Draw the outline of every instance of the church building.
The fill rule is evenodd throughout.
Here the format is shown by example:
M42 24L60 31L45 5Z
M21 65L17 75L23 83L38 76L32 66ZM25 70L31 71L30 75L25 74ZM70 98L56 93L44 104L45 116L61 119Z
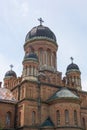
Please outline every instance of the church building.
M56 37L52 30L50 28L43 25L43 21L40 17L39 22L40 20L40 25L33 27L27 34L25 38L24 48L25 56L24 54L22 63L23 67L22 72L20 77L17 77L17 73L13 71L13 67L11 64L11 69L5 73L5 75L3 81L3 88L1 85L1 81L0 84L0 130L87 130L87 92L82 90L81 79L81 73L80 69L78 65L74 63L72 56L71 59L71 63L67 66L64 78L61 73L57 68L57 57L58 45Z

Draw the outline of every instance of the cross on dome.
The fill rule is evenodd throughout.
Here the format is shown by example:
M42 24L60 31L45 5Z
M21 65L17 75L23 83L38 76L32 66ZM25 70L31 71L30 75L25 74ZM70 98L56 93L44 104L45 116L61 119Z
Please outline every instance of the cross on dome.
M10 64L11 71L14 66L11 64L11 66Z
M72 64L74 59L73 57L72 57L70 57Z
M42 18L40 18L38 20L40 23L41 26L43 22L44 22Z

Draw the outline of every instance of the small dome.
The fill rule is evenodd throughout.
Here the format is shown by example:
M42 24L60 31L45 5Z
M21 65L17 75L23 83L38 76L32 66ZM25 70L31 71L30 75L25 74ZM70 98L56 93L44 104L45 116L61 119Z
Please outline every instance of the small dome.
M69 71L80 71L78 65L77 65L73 63L70 64L70 66L69 64L66 71L68 72Z
M29 31L27 35L26 34L25 42L26 42L32 39L36 39L39 38L37 39L41 38L39 39L44 38L46 38L55 42L56 42L56 38L55 35L49 28L42 25L38 25L40 26L37 26L31 29L30 33Z
M5 77L6 78L13 77L17 77L16 73L12 70L10 70L6 72Z
M5 100L9 101L7 100L12 101L16 101L16 100L9 89L4 88L0 88L0 100L4 100L7 101Z
M38 58L36 54L35 53L31 53L29 54L25 54L23 62L24 61L29 60L33 60L38 62Z

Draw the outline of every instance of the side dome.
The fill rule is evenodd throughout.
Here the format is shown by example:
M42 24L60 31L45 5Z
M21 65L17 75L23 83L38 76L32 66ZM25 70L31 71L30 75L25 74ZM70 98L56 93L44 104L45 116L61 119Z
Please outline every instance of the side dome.
M73 92L66 88L63 88L58 91L52 96L48 99L48 102L58 99L74 99L77 100L75 99L79 100L79 97L73 93Z
M17 77L16 73L12 70L10 70L6 72L5 77L6 78L16 77L15 78Z
M79 65L77 65L73 63L72 63L69 65L68 66L66 70L66 72L73 71L79 71L80 73L80 70L78 66Z
M56 36L55 35L49 28L42 25L38 25L40 26L37 26L31 29L31 32L30 30L26 36L25 41L26 42L33 39L38 39L36 38L40 39L44 39L42 38L54 41L56 44Z
M31 54L27 53L29 54L25 54L23 61L27 61L32 60L38 62L38 56L34 53L29 53Z

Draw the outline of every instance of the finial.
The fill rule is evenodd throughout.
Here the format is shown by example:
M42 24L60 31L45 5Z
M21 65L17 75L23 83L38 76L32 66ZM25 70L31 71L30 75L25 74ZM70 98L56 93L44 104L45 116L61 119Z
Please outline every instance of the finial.
M44 22L42 18L40 18L38 20L40 23L41 26L43 22Z
M14 66L11 64L11 66L10 64L11 71Z
M73 57L72 57L70 57L72 64L74 59Z

